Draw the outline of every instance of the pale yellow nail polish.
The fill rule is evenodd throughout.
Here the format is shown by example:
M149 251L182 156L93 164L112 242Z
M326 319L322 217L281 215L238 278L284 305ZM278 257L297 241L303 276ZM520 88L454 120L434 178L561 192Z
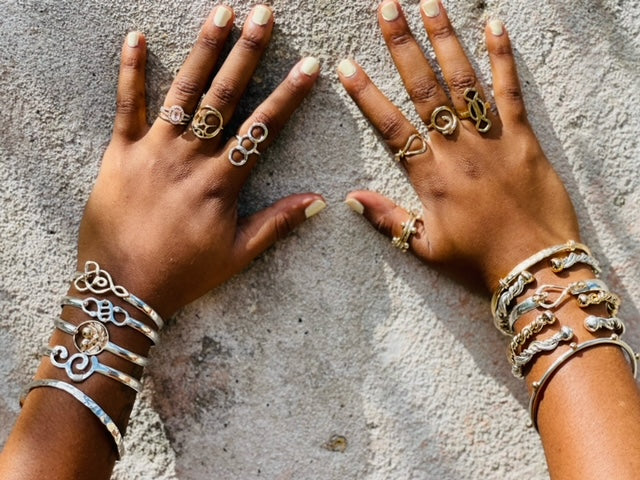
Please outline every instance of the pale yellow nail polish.
M347 59L345 59L340 62L338 66L338 70L343 76L348 77L346 78L351 77L355 74L357 70L355 64L351 61Z
M252 22L257 25L262 26L266 25L269 21L271 17L271 10L265 6L259 5L254 9L252 17Z
M311 76L318 72L320 65L319 61L314 57L307 57L303 59L301 64L300 69L305 75Z
M426 16L431 17L435 17L439 15L440 11L439 7L438 0L425 0L422 5L422 8Z
M385 21L392 21L397 19L399 15L399 12L395 1L391 0L383 4L381 8L381 14Z
M315 215L326 208L327 204L322 200L318 199L319 200L316 200L308 206L306 207L305 212L305 218L309 218Z
M228 23L232 16L231 10L226 7L222 6L217 8L214 17L214 23L217 27L222 28L226 27Z
M131 31L127 36L127 43L128 47L133 48L137 47L139 44L139 32L135 31Z
M356 199L354 198L346 198L345 202L353 211L361 215L364 213L364 205Z
M501 36L504 32L503 22L497 19L493 19L489 21L489 28L492 34L496 36Z

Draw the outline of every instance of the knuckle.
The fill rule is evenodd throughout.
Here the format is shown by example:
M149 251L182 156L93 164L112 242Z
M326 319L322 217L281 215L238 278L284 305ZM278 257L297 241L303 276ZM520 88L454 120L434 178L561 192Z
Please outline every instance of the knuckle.
M387 115L382 119L378 125L378 129L382 137L386 142L391 143L399 138L404 129L404 120L399 113L393 113Z
M389 44L393 47L401 47L405 46L409 44L413 41L413 37L409 32L405 31L397 32L392 33L389 37Z
M239 90L235 82L229 79L220 79L213 82L210 92L213 97L214 97L215 101L219 103L220 106L230 104L234 102L237 95L238 90Z
M222 43L219 37L213 33L204 30L198 39L197 44L201 48L210 52L216 53L222 48Z
M276 240L280 240L286 237L292 232L295 227L294 223L291 218L288 214L284 212L280 212L273 218Z
M123 55L121 62L121 66L125 69L136 70L142 70L144 66L144 60L142 56L138 55Z
M273 113L265 110L256 111L253 117L252 123L261 123L267 126L271 130L277 126L276 117L277 116Z
M523 101L523 97L521 89L517 86L507 86L499 90L499 92L496 92L500 97L508 101L513 102L519 103Z
M237 45L244 50L251 52L259 52L265 48L266 42L266 37L261 33L254 31L250 31L248 32L244 32L238 41Z
M510 58L513 56L511 48L508 43L501 43L493 46L490 50L490 55L497 58L505 57Z
M202 89L200 83L194 79L184 75L180 75L176 80L174 86L174 93L177 98L179 102L186 102L191 100L195 97L199 97Z
M389 236L393 236L393 221L392 212L390 211L378 217L373 224L376 229L382 233Z
M429 103L436 99L439 95L440 90L440 86L435 79L427 77L421 77L409 88L409 94L412 101L416 104L422 104Z
M467 89L475 86L476 82L476 77L474 73L469 71L458 71L453 73L450 77L448 81L449 85L454 92L461 94Z
M127 115L135 113L139 110L140 103L138 98L134 95L124 94L123 95L119 95L116 101L116 113L122 115Z
M431 30L431 36L434 41L438 41L450 39L450 38L455 36L455 33L450 23L444 23L446 24L439 25L435 27Z

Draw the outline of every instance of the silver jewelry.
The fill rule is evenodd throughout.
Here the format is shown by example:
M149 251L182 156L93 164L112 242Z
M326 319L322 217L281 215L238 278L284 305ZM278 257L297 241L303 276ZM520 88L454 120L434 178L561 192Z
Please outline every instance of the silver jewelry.
M512 334L513 330L507 331L506 328L505 321L509 314L509 306L513 300L522 294L527 284L534 282L535 280L534 276L529 272L525 270L520 273L513 284L503 293L500 296L496 309L495 318L499 319L499 322L496 326L499 330L506 334Z
M80 353L90 356L98 355L103 351L111 353L142 367L146 367L149 363L147 358L132 352L117 345L110 341L108 331L103 323L93 320L84 322L77 326L60 319L54 319L54 324L56 328L69 335L72 336L74 344Z
M553 258L550 260L551 264L551 270L556 273L558 273L571 267L579 263L585 264L591 267L594 273L597 275L602 271L597 260L587 253L579 253L571 252L568 256L561 258Z
M522 370L536 355L542 352L547 352L555 350L561 342L564 342L570 340L574 337L574 332L570 327L564 326L560 331L548 339L539 341L534 341L524 350L518 355L513 358L512 371L513 375L521 379L523 376Z
M577 298L578 305L582 308L584 308L590 305L606 303L608 313L612 316L617 316L621 303L620 297L614 293L605 290L597 291L596 292L584 293L579 294Z
M400 237L393 237L391 242L394 247L399 248L402 252L406 252L409 248L409 240L411 236L417 233L417 229L415 226L416 221L421 219L420 215L417 212L411 211L409 213L409 219L405 222L401 222L402 230Z
M582 280L572 283L567 286L549 285L542 285L535 291L534 298L538 298L538 306L542 308L551 310L555 309L565 301L570 296L575 296L577 297L581 294L592 292L607 292L608 288L604 282L598 279L591 279L589 280ZM548 294L552 292L561 292L555 300L551 301L548 298Z
M571 343L570 346L571 350L567 352L560 357L551 365L540 379L532 384L533 391L529 402L530 424L538 431L537 418L537 414L541 392L548 381L558 369L580 351L602 345L612 345L620 347L627 356L632 368L634 378L636 378L639 355L625 342L621 340L617 334L613 334L610 338L600 338L588 341L581 344Z
M428 129L434 129L444 135L452 135L455 131L458 125L458 118L455 112L449 106L440 106L434 110L431 116L431 121L427 126Z
M107 271L101 269L97 262L91 261L86 261L84 268L84 272L77 272L73 282L74 287L80 292L85 292L89 291L98 295L110 292L132 305L145 314L154 322L159 329L163 328L164 322L160 316L150 306L121 286L115 285L110 275Z
M119 306L115 306L112 302L106 299L98 299L91 297L80 299L64 296L61 302L61 306L70 306L81 309L89 316L97 319L103 323L111 323L119 327L127 326L139 332L144 335L152 341L155 346L159 342L159 334L145 324L131 317L127 311Z
M41 354L49 357L52 364L57 368L64 369L68 377L75 382L81 382L90 377L94 372L108 377L118 381L138 392L142 391L142 384L134 378L120 371L100 363L96 356L90 356L84 353L77 353L70 356L66 347L59 345L52 347L45 346L40 349Z
M199 138L205 140L215 138L223 129L224 120L221 113L215 108L209 105L204 105L199 108L194 117L191 127L192 132Z
M245 165L249 159L250 155L255 153L256 155L261 156L257 146L268 138L268 127L263 123L255 123L250 126L247 134L243 136L236 135L236 139L238 143L235 147L231 149L228 155L228 159L232 165L239 167ZM247 149L244 144L247 140L252 144L251 148ZM236 153L240 154L242 157L239 161L234 158ZM262 132L262 133L255 134L256 129Z
M496 311L499 299L503 292L507 290L522 272L529 269L545 259L562 252L570 251L571 252L578 250L591 255L591 253L587 246L576 242L570 239L566 244L556 245L540 251L525 260L512 269L507 276L499 280L499 286L492 298L491 307L492 314L494 317L494 322L499 326L499 319L496 319Z
M515 332L515 325L520 318L527 313L534 310L539 307L539 302L547 298L547 293L543 293L541 294L532 296L528 298L514 307L509 314L508 321L508 332Z
M404 147L397 152L394 156L394 161L399 162L405 160L410 157L422 154L427 151L428 147L427 141L418 133L413 133L408 139ZM411 148L415 142L420 142L420 145L412 150Z
M624 333L625 329L625 325L619 318L615 317L609 318L601 317L590 315L585 319L584 324L585 328L590 332L594 333L602 329L607 329L612 331L620 335Z
M556 320L556 316L550 311L545 311L540 315L531 323L522 329L520 333L514 336L510 344L509 351L509 357L510 363L514 364L514 359L517 354L520 347L525 344L527 340L537 333L538 333L546 326L553 324Z
M163 120L174 125L187 125L193 116L186 114L181 106L177 105L174 105L168 108L164 106L160 107L159 117Z
M90 397L74 386L59 380L49 379L43 379L41 380L35 380L26 386L21 395L20 400L20 405L22 406L29 392L34 389L44 387L49 387L64 391L71 395L94 414L106 428L113 439L117 450L118 459L122 458L125 452L123 436L116 424L106 412Z

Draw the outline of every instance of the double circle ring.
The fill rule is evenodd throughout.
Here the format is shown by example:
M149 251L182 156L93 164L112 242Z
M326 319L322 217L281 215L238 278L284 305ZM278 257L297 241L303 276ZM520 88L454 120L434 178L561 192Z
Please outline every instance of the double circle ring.
M204 105L195 113L191 128L192 132L199 138L204 140L215 138L223 129L223 125L224 121L221 113L215 108L209 105Z

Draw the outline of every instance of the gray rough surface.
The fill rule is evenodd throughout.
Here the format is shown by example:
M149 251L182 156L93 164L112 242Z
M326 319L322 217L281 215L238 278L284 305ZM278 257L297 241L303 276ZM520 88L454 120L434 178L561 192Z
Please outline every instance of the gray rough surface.
M351 188L373 188L407 204L413 193L386 150L337 83L333 67L347 54L359 60L388 96L416 118L378 33L374 0L274 0L277 21L275 36L241 112L246 113L273 88L299 56L313 53L323 59L324 71L316 89L257 169L244 193L243 208L252 212L291 192L312 190L324 193L331 207L257 260L245 273L185 309L166 329L135 410L127 442L129 454L116 468L116 479L373 479L548 478L537 434L525 428L527 399L522 385L511 377L503 355L504 339L490 327L487 301L470 294L392 247L340 202ZM68 0L0 0L0 92L4 122L0 135L0 343L0 445L4 442L18 413L17 394L35 370L35 348L48 337L56 303L72 266L77 225L111 129L119 50L124 34L135 27L147 33L150 50L150 104L153 115L212 3L202 0L80 2ZM448 1L449 11L485 85L491 82L481 25L490 14L506 19L513 38L532 122L548 154L570 190L587 240L607 267L604 279L626 299L621 315L628 319L629 342L640 345L638 315L640 246L639 109L640 2L625 0L532 2L524 0ZM420 40L429 53L414 1L403 1ZM349 441L345 453L328 451L323 445L336 433ZM230 0L242 21L250 7L246 2Z

